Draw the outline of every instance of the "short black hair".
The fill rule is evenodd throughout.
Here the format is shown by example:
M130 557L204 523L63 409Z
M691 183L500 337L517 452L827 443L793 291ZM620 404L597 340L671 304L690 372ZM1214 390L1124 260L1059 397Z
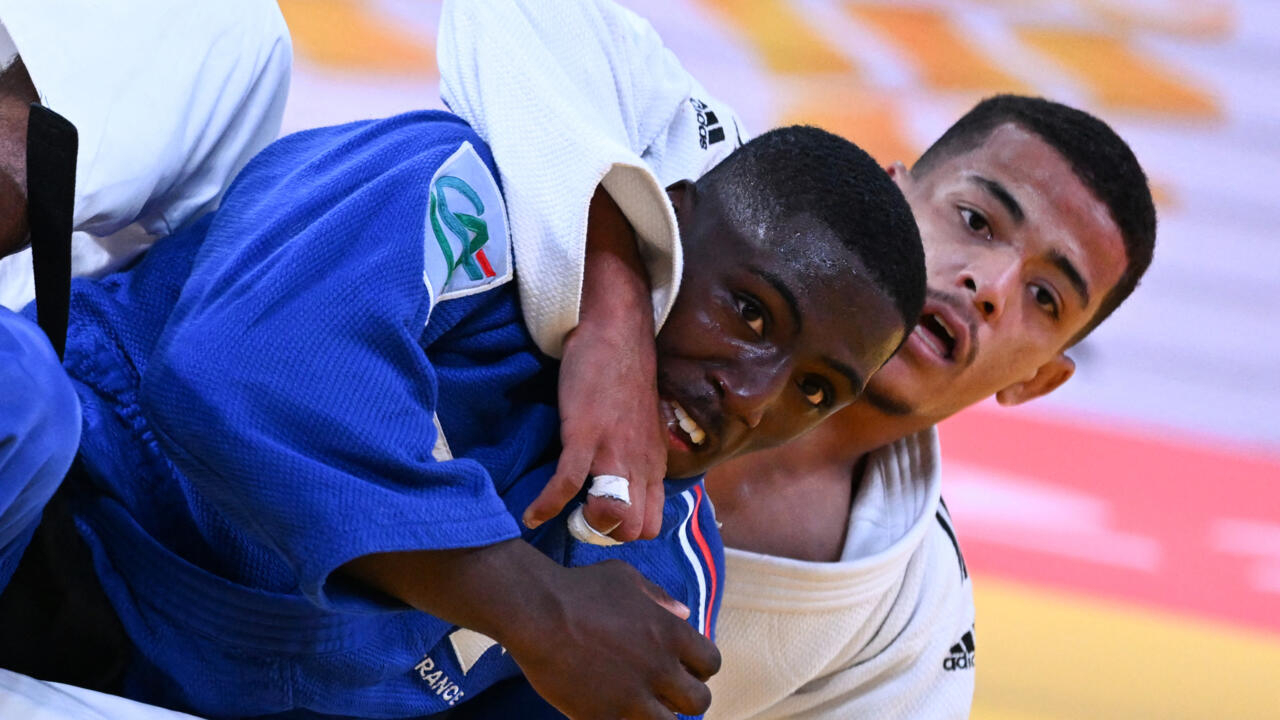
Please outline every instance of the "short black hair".
M738 203L768 213L772 219L785 220L805 214L827 228L860 259L870 278L894 301L908 331L918 322L923 307L926 281L923 248L915 219L902 192L871 156L850 141L816 127L799 125L774 129L749 141L701 178L698 186L712 186Z
M1036 135L1057 151L1071 166L1075 174L1097 199L1106 205L1123 238L1127 265L1115 287L1107 294L1089 322L1068 344L1074 344L1085 337L1114 311L1134 290L1151 263L1156 235L1156 211L1146 176L1129 146L1105 122L1086 112L1042 98L1004 94L984 99L948 129L917 161L911 172L922 177L943 161L978 147L998 127L1010 123Z

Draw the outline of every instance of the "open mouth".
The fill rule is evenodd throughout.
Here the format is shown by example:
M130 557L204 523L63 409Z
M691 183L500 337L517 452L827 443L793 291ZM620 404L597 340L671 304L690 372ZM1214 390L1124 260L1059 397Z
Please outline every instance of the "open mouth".
M662 401L670 408L673 421L668 423L669 430L689 448L701 448L706 441L707 434L679 403L673 400L666 400Z
M941 316L935 313L929 313L922 316L914 332L918 333L921 339L939 356L948 360L953 360L957 342L955 333Z

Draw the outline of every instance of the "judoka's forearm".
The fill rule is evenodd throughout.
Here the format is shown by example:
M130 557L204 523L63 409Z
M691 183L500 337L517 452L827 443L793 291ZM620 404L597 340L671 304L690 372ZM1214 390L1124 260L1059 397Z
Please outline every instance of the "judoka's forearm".
M604 431L591 474L622 474L631 480L633 506L629 510L609 498L590 496L587 505L587 519L597 528L617 527L615 538L625 541L656 536L661 524L666 455L662 436L658 430L655 333L649 278L642 261L633 228L604 188L598 188L590 206L581 311L578 325L566 341L564 363L586 358L579 371L601 378L601 366L609 367L612 374L603 375L611 387L569 398L569 388L561 388L561 406L578 401L594 413L587 418L596 432ZM560 383L573 382L562 373Z
M617 561L576 568L562 568L521 540L511 540L480 548L376 554L351 561L342 568L344 573L426 612L494 638L510 653L537 692L571 718L670 718L672 710L693 715L704 713L711 700L704 681L719 669L719 655L714 646L674 614L674 602L631 567Z
M577 494L587 475L620 475L630 480L631 506L606 497L589 496L585 517L593 527L622 541L654 537L660 530L666 455L658 420L653 310L649 281L631 225L606 190L598 187L590 203L582 295L578 326L566 338L559 379L563 450L558 468L544 491L526 512L525 521L531 528L555 515Z
M511 540L493 545L464 549L384 553L357 558L343 566L344 573L417 609L458 625L476 630L505 643L512 627L519 628L544 611L549 601L549 587L553 586L555 571L564 569L523 541Z

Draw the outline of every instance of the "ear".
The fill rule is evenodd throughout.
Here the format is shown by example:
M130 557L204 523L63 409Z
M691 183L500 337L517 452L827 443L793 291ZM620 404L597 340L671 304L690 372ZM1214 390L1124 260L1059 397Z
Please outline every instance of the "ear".
M909 186L913 181L910 170L901 162L895 162L885 167L886 172L902 192L905 195Z
M1075 362L1064 354L1060 353L1038 368L1029 379L1011 385L997 392L996 397L998 403L1005 406L1018 405L1045 395L1062 385L1075 373Z
M695 182L687 179L678 181L667 187L666 191L673 205L676 215L680 217L681 213L692 208L696 201L697 193Z

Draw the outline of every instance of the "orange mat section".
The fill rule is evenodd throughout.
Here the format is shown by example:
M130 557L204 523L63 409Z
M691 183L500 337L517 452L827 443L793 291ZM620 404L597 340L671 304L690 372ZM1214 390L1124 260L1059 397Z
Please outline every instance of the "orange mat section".
M962 31L943 13L929 8L884 4L849 3L847 7L850 13L867 23L890 39L906 56L911 57L929 86L946 90L976 90L989 93L1004 92L1028 93L1030 88L996 66L986 55L964 38Z
M753 0L749 3L732 0L697 0L703 5L713 10L731 26L737 29L758 52L762 60L771 71L787 74L822 73L851 73L855 71L854 63L846 56L838 52L816 32L794 5L784 0Z
M429 39L404 31L363 3L353 0L280 0L280 7L286 19L298 54L307 60L328 68L341 70L403 74L435 74L435 49Z

